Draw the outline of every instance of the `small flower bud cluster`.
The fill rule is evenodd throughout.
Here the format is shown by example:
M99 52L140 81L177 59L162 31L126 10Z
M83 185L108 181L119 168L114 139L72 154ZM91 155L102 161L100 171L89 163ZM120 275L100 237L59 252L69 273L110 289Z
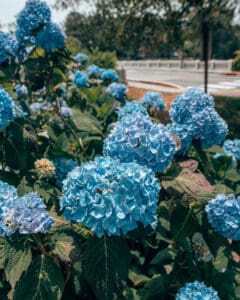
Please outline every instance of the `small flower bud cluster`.
M34 164L38 174L41 176L51 176L55 174L55 168L53 163L49 160L45 158L41 158L43 159L36 160Z
M125 84L113 83L109 85L106 90L110 95L120 101L124 101L126 94L127 90L128 90L126 85Z
M60 158L55 158L53 162L55 167L56 179L57 177L56 183L59 188L62 188L63 181L67 176L68 173L73 169L78 166L78 163L75 161L71 159L67 159L67 158L62 157Z
M163 102L163 98L162 94L161 94L157 92L146 92L142 98L140 100L141 103L145 106L149 108L153 108L155 112L156 111L162 111L165 109L166 105L164 101Z
M73 80L77 87L81 88L82 87L87 87L88 85L88 79L87 75L83 72L81 71L77 71L74 76L74 79Z
M108 69L104 70L101 74L101 80L109 82L118 82L119 78L119 77L117 73L114 69Z

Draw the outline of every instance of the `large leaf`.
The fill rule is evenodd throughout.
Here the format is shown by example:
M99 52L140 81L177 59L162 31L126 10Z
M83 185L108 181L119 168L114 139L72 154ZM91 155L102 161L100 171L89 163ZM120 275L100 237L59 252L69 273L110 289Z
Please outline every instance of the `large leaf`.
M29 243L24 244L22 243L8 243L6 239L4 247L5 256L5 260L4 264L6 277L7 280L10 284L13 289L17 283L20 279L23 273L28 269L30 265L32 260L32 256L31 249Z
M80 256L79 245L75 242L73 237L64 233L55 233L51 238L51 246L53 253L57 255L61 260L66 261L70 261L73 257L75 261L77 257L80 260Z
M137 267L133 265L129 271L129 279L133 282L134 286L140 286L148 282L149 281L151 281L149 280L151 279L143 274L141 274Z
M139 295L141 300L147 300L166 299L164 298L168 290L168 282L167 277L161 275L157 275L148 282L143 289L138 292Z
M169 235L170 230L171 226L170 221L169 208L168 210L169 201L162 201L159 206L158 213L158 222L156 239L165 241L166 242L170 242Z
M170 180L163 180L162 183L163 188L169 192L174 194L177 195L182 195L186 197L194 197L204 192L204 193L209 192L209 193L213 192L213 188L208 181L204 175L200 173L194 173L191 171L187 170L183 170L176 178L170 178Z
M60 268L48 257L42 255L40 256L35 256L29 270L25 273L23 277L17 285L13 294L13 300L18 300L22 299L27 300L60 300L62 295L63 283L63 276Z
M104 300L111 300L115 298L122 292L123 286L123 282L127 280L128 276L128 272L130 261L130 255L127 243L123 240L117 237L108 237L104 236L104 237L100 239L96 237L93 237L88 240L86 249L84 269L85 277L87 281L96 295L97 299Z
M79 131L88 132L92 134L98 134L102 135L102 129L100 124L98 120L93 116L85 112L86 113L82 113L80 110L72 108L73 115L72 118L76 127Z
M225 272L227 268L229 260L230 254L226 247L223 246L218 248L217 254L213 262L213 265L215 269L219 272Z

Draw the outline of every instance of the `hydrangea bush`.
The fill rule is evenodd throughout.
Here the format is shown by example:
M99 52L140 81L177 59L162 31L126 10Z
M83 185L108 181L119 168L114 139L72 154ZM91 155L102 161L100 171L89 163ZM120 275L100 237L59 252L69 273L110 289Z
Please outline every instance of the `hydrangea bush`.
M239 204L240 182L239 165L233 166L232 160L239 161L239 141L224 140L227 134L227 125L215 110L213 97L196 88L188 89L174 100L169 111L170 120L164 124L148 115L153 109L158 111L155 116L165 107L162 96L158 93L148 92L141 101L128 101L127 86L120 82L116 71L105 66L89 65L89 58L83 52L73 56L65 44L65 36L59 25L52 23L51 11L46 2L38 0L28 0L17 16L15 34L0 33L0 263L0 299L21 300L65 300L90 299L94 300L217 299L230 300L239 299L239 263L240 259L239 234Z

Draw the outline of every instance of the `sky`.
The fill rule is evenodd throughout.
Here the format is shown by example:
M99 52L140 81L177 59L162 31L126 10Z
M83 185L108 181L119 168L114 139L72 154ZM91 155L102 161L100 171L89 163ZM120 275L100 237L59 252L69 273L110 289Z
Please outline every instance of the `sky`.
M6 25L15 21L15 18L18 12L24 7L26 0L0 0L0 8L1 6L0 13L0 24L4 26L2 29L7 31L7 27ZM57 23L62 24L65 18L69 11L63 10L65 11L60 11L52 10L52 20ZM54 4L55 0L45 0L49 5L50 6ZM80 10L85 10L88 8L85 6L83 6L78 9Z

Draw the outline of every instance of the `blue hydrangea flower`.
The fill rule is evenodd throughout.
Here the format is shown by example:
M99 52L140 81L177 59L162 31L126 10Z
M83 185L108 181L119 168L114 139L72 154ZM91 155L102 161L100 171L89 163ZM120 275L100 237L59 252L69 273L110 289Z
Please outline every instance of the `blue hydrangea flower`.
M203 147L206 148L210 147L216 144L221 144L228 132L228 128L226 123L217 113L214 108L214 103L213 98L209 95L198 89L192 88L186 90L186 91L183 95L179 96L173 101L172 106L169 112L173 124L172 126L176 132L177 130L179 134L183 133L182 139L184 135L183 147L180 152L188 151L189 146L188 140L200 139ZM185 135L182 131L186 130Z
M42 104L38 102L33 102L35 103L30 104L30 109L35 112L39 112L41 110L42 106Z
M51 12L49 7L45 1L33 0L28 0L25 5L25 6L22 11L18 14L16 21L16 36L19 43L20 44L26 44L24 43L29 42L34 45L34 31L38 29L40 29L45 25L50 22L51 16Z
M8 126L9 122L10 121L14 119L14 103L12 99L9 95L10 94L6 93L4 89L0 87L0 130Z
M77 71L74 76L74 83L75 83L77 87L87 87L88 85L88 79L87 75L83 72L81 71Z
M22 118L28 115L28 113L24 111L21 105L18 105L14 104L14 112L13 117L14 119L21 118Z
M146 92L142 98L140 100L142 104L150 108L152 108L156 111L161 110L159 111L163 111L165 109L166 105L164 101L163 102L163 98L162 94L161 94L157 92L152 92L148 91L150 92Z
M60 109L60 113L63 118L68 118L72 117L72 110L71 108L66 106L62 106Z
M135 161L141 165L145 165L157 172L161 172L165 170L171 162L176 151L176 144L173 138L165 127L160 124L157 125L152 123L149 117L135 112L134 114L123 117L116 125L109 135L104 141L103 151L104 155L119 159L122 162L128 162Z
M207 206L205 208L206 213L207 211L208 219L214 229L223 236L227 238L230 238L234 240L240 240L240 195L236 199L233 194L229 195L222 194L218 194L216 198L208 202Z
M193 136L192 128L189 126L173 123L171 124L169 124L165 127L167 128L169 132L176 135L180 140L180 147L178 151L177 150L177 154L182 154L188 151L189 151L191 144Z
M191 123L192 116L203 111L204 110L208 107L214 108L214 101L213 97L208 94L205 93L201 90L197 88L188 88L183 94L179 96L173 101L170 109L169 112L172 122L180 124L187 124Z
M90 65L87 69L87 71L91 77L96 77L96 78L100 76L101 72L100 74L100 68L96 65Z
M15 89L17 95L19 99L23 99L27 98L28 94L28 90L26 86L27 85L21 84L16 84Z
M18 45L16 41L13 36L8 33L0 32L0 64L10 58L11 56L15 56L18 48Z
M117 73L114 69L108 69L104 70L101 74L101 80L111 82L118 82L119 78L118 74Z
M140 113L144 115L148 115L148 113L146 109L138 102L140 101L132 101L130 102L126 102L126 103L123 107L119 109L118 114L119 119L127 115L131 115L133 113Z
M63 195L60 201L61 208L64 209L64 216L69 221L81 222L97 234L98 237L102 237L105 232L109 235L120 235L121 230L124 234L138 227L136 222L142 222L144 226L150 225L154 229L157 224L157 207L160 187L152 171L146 167L138 165L137 163L121 163L117 160L111 158L97 157L94 161L83 164L81 167L77 167L69 173L63 185Z
M4 204L6 202L10 201L14 201L17 197L17 191L15 187L4 182L0 180L0 205Z
M78 53L73 59L74 61L81 64L81 66L84 66L88 64L89 58L88 56L82 53Z
M218 296L217 291L210 287L208 287L203 283L197 281L193 281L195 282L188 283L178 291L178 293L176 296L176 300L220 300L220 298Z
M223 149L224 151L227 155L232 157L234 161L240 160L240 139L236 139L232 140L225 140L223 145Z
M22 197L18 197L17 193L15 188L5 183L0 182L0 236L8 236L14 234L18 230L20 234L28 234L48 231L54 222L48 211L46 210L46 206L43 199L36 193L30 193Z
M57 179L56 178L56 183L59 188L62 188L63 181L67 176L68 173L78 166L78 163L72 159L69 159L61 157L62 158L57 158L53 161L55 168L55 172Z
M45 27L41 30L37 32L36 39L36 45L41 47L47 51L48 52L50 52L56 49L61 49L64 47L65 41L65 36L61 28L57 24L53 23L49 22L51 23L47 23Z
M57 89L57 94L62 98L66 98L67 96L67 90L65 86L62 86Z
M109 94L115 98L120 101L123 101L125 98L127 90L128 90L126 85L125 84L113 83L109 85L106 90Z

